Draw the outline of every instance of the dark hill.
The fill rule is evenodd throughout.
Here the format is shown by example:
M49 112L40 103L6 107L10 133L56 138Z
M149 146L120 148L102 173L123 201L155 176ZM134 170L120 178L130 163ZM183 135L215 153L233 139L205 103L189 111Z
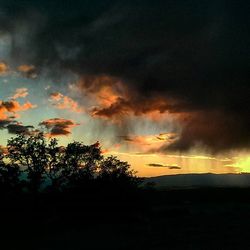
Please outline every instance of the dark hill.
M153 182L157 188L181 188L204 187L250 187L250 174L214 174L208 173L206 174L185 174L173 175L169 175L154 177L149 178L145 180L145 183Z

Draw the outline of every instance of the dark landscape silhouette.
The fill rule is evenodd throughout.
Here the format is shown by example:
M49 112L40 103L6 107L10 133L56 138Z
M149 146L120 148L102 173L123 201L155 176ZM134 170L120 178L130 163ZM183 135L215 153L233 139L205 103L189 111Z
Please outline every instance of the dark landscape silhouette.
M79 142L73 142L64 147L59 146L56 139L47 140L42 133L35 135L19 135L9 140L7 147L2 150L0 161L1 227L1 245L6 249L125 249L247 249L250 217L250 188L213 188L205 187L168 189L154 187L154 178L144 179L136 176L127 162L123 162L113 156L103 157L100 144L86 145Z
M250 96L250 1L186 0L70 0L0 0L0 250L176 250L246 250L250 249Z

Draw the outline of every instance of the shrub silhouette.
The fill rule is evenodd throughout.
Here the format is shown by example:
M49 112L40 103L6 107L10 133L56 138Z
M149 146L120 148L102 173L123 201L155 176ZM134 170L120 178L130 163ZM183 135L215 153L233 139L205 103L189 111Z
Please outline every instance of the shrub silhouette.
M7 141L7 153L0 153L0 184L6 188L17 187L20 183L24 182L29 191L33 193L38 193L44 185L47 190L60 191L69 188L79 188L77 189L96 187L101 185L112 186L120 186L133 187L137 186L140 180L130 168L129 164L120 160L113 156L105 158L101 153L101 148L99 142L91 145L85 145L80 142L73 142L64 147L59 145L57 139L46 139L43 133L39 133L31 135L19 135Z

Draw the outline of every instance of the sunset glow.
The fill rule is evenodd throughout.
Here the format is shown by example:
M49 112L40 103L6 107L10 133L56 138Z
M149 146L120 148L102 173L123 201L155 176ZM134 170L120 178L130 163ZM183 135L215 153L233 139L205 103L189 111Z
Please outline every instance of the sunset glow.
M129 162L134 169L142 176L151 176L184 173L231 173L250 172L250 156L249 104L248 68L245 68L244 60L238 55L245 55L244 45L236 41L245 40L244 44L249 44L245 33L231 29L226 15L211 11L211 18L199 17L195 10L185 17L176 13L174 4L163 13L157 4L152 10L152 20L148 18L149 3L140 9L137 17L133 11L139 7L132 3L125 7L120 3L100 7L89 13L81 6L68 11L57 11L53 8L27 3L16 9L18 14L16 18L10 19L8 4L3 6L3 10L0 15L2 25L0 29L0 144L4 147L11 136L22 133L31 134L35 131L43 131L48 138L55 137L64 145L75 140L89 144L99 141L105 154L114 154ZM225 46L224 35L233 39Z

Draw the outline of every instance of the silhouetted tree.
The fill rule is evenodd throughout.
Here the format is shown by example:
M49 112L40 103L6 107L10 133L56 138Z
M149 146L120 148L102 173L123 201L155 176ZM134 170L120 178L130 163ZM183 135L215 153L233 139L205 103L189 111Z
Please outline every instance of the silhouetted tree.
M61 146L58 146L58 140L54 138L49 141L49 142L46 148L47 163L46 172L47 175L51 182L51 186L52 190L60 190L61 187L66 184L67 180L67 176L65 176L65 166L64 162L65 156L65 148Z
M136 177L135 172L130 169L130 165L126 162L120 161L117 157L111 156L105 159L101 153L101 148L99 142L91 145L85 145L80 142L69 143L66 147L59 146L56 139L47 140L41 132L33 135L19 135L12 139L8 140L6 161L4 161L4 155L0 155L0 174L1 182L8 182L15 186L20 178L20 172L23 172L26 179L27 186L32 192L37 193L41 187L42 183L46 180L46 185L49 189L56 190L62 190L62 188L78 188L82 190L82 188L90 188L97 184L104 184L110 186L120 186L133 187L138 186L140 179Z
M64 175L68 178L70 185L79 185L80 183L89 181L94 179L98 164L98 163L102 158L99 142L89 146L84 145L83 143L77 142L72 142L74 143L69 143L65 149L65 153L63 162L64 172L63 170Z
M46 141L43 134L39 133L31 136L19 135L15 138L8 140L8 157L12 166L17 166L24 171L27 172L27 177L29 181L28 186L32 192L37 193L43 182L45 177L46 168L48 164L47 161L48 161L46 153Z
M103 181L104 182L120 186L133 187L137 186L141 180L140 178L136 177L135 173L136 172L132 170L131 171L130 166L127 162L121 161L114 156L111 156L105 159L104 159L100 162L98 174L98 179Z

